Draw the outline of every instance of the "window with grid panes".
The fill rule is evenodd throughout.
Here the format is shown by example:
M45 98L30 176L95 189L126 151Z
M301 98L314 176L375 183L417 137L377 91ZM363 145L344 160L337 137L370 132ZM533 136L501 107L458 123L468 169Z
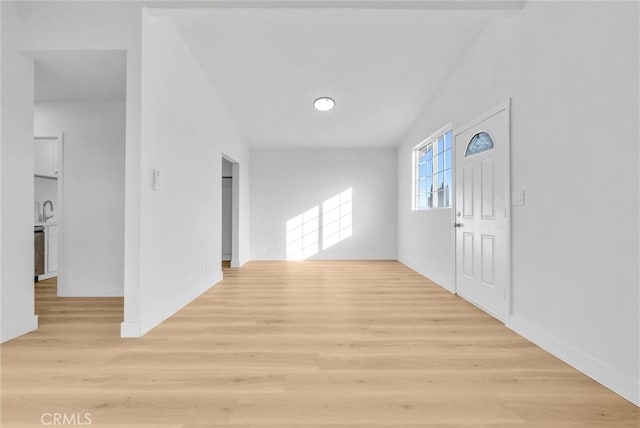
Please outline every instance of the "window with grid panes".
M414 148L414 185L413 210L423 210L440 207L450 207L452 196L452 130L448 129L433 136Z

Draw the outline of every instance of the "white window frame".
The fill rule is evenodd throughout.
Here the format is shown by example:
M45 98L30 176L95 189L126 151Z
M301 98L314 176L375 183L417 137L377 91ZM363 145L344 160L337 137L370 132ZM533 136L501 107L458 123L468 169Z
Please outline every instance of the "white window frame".
M436 209L451 209L453 202L453 189L450 189L451 194L449 200L449 205L441 207L435 205L431 207L419 207L419 188L418 184L419 176L419 155L421 150L430 145L434 146L433 156L434 160L439 155L437 142L439 138L444 136L446 133L451 131L452 138L451 145L451 172L453 181L453 132L452 123L449 123L438 130L412 148L412 188L411 207L413 211L426 211ZM436 177L439 172L437 162L434 162L432 174L432 177ZM433 200L437 205L437 197ZM438 192L433 192L434 195Z

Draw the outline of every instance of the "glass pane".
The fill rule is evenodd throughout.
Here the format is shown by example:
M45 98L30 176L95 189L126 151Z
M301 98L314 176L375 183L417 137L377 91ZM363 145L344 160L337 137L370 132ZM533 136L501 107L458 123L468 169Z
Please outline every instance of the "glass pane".
M443 172L439 172L437 176L437 189L440 190L444 188L444 174Z
M418 201L418 209L425 209L427 206L427 196L425 193L421 193L419 196Z
M490 135L486 132L481 132L474 135L471 139L468 145L465 153L465 157L480 153L494 148L494 144L492 139Z
M446 150L444 154L445 159L444 164L444 170L449 169L451 168L451 164L452 152L450 148Z
M421 179L427 176L428 175L430 175L427 169L427 164L425 163L421 163L419 166L419 178Z
M445 197L444 206L448 206L447 207L451 206L452 183L452 177L451 170L447 170L445 173L445 181L444 179L445 186L444 184Z
M416 209L426 209L436 207L447 207L451 206L452 185L452 150L453 140L452 131L447 131L434 142L419 149L418 159L416 167Z

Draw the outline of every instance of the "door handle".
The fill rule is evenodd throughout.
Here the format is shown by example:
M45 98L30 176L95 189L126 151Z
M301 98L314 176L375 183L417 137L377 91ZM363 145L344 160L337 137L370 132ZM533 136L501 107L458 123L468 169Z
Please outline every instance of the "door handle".
M454 228L459 228L463 226L463 225L464 224L460 223L457 222L453 224Z

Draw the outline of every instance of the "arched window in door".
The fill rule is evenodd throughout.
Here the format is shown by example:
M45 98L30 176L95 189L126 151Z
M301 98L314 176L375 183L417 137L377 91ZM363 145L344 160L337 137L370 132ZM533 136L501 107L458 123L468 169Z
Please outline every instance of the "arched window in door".
M472 137L466 148L465 157L480 153L494 148L494 144L492 139L490 135L486 132L479 132Z

